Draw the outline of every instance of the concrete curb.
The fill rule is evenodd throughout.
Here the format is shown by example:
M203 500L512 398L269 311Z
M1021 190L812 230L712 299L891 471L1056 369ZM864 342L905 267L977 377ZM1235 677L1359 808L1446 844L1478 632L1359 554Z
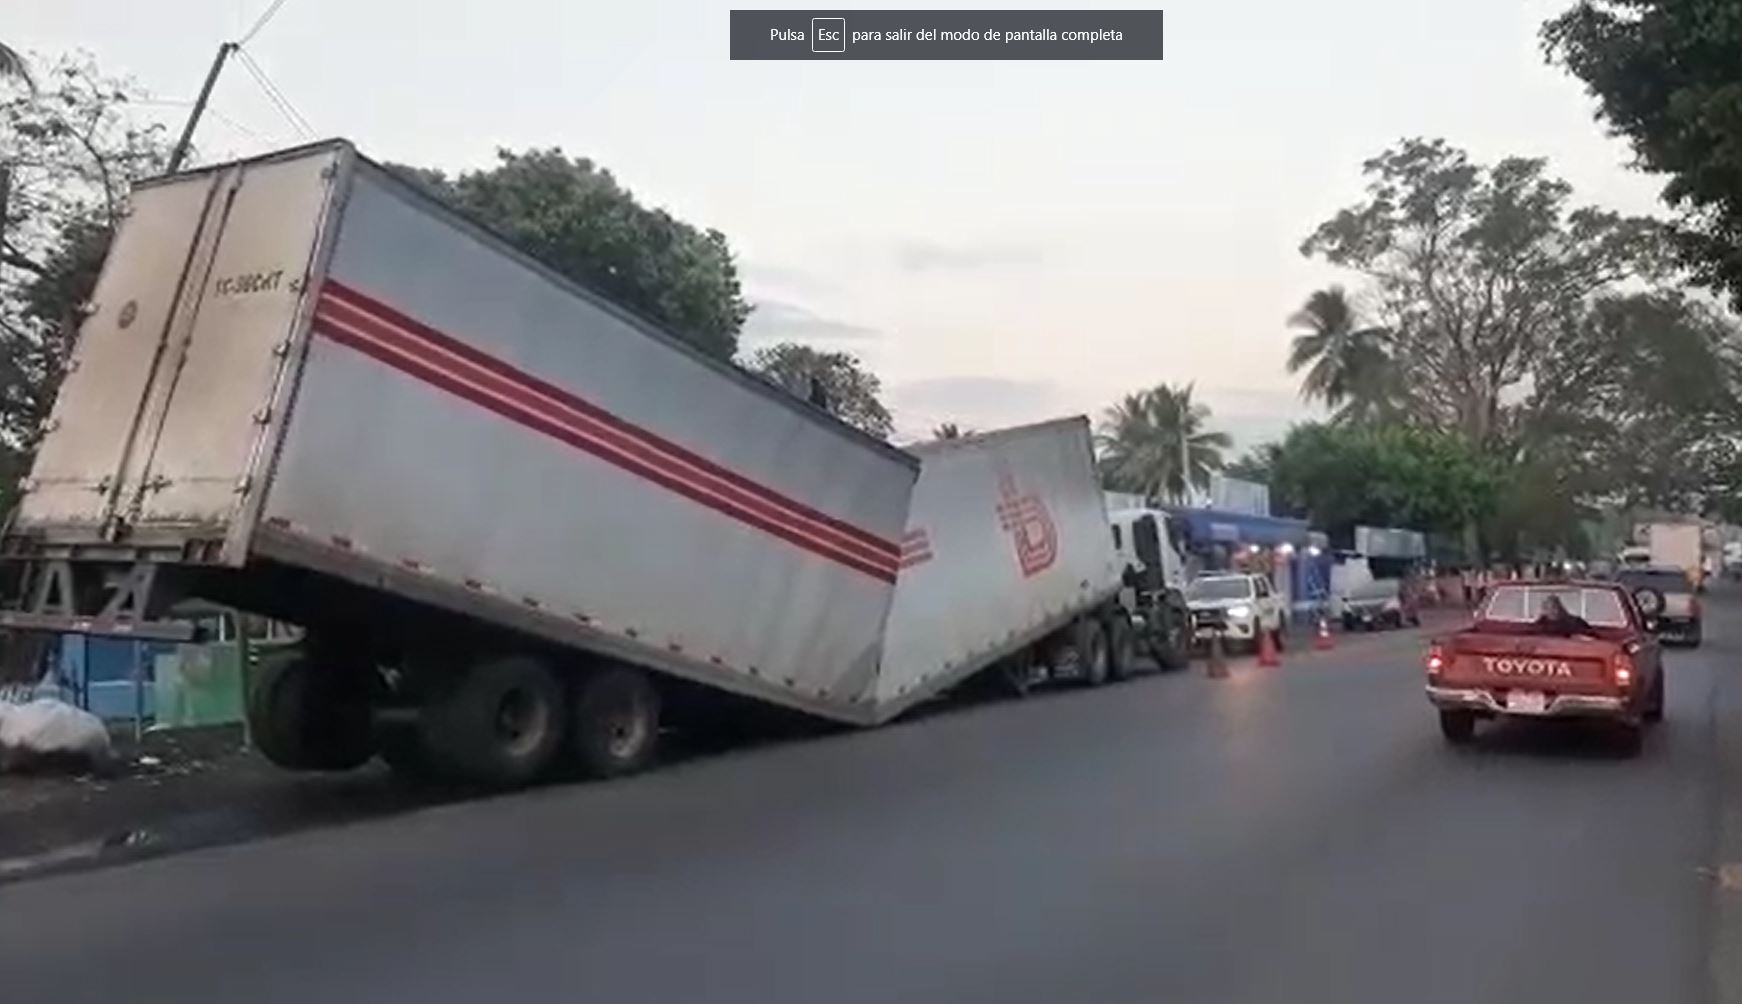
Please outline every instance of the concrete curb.
M1708 965L1713 1000L1722 1004L1742 1004L1742 679L1721 661L1713 670L1712 722L1717 835L1714 841L1711 880L1712 911L1711 938Z

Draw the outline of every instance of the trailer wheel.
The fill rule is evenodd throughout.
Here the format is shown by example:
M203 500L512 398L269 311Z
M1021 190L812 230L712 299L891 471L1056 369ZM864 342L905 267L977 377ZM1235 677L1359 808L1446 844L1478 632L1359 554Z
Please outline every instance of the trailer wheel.
M292 770L344 771L358 767L375 754L370 725L370 700L367 682L361 672L350 672L354 667L319 663L308 652L299 652L285 658L264 660L252 673L244 707L251 741L273 764Z
M1136 655L1134 633L1129 620L1121 613L1116 613L1106 619L1110 666L1110 675L1115 680L1125 680L1130 678L1133 672Z
M589 776L612 777L633 773L649 765L657 752L660 728L660 696L647 674L627 666L615 666L586 676L573 686L571 751L576 762Z
M522 786L535 780L551 765L560 748L567 716L560 684L539 660L524 656L489 659L470 666L435 687L422 712L422 745L435 764L465 781L500 787Z
M1108 636L1100 621L1091 617L1083 617L1074 625L1072 635L1072 646L1075 652L1079 681L1086 687L1098 687L1107 682L1111 672L1111 660Z

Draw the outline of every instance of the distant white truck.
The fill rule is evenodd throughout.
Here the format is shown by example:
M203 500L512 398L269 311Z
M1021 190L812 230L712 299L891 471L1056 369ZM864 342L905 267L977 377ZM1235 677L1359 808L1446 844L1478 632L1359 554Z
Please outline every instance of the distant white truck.
M1649 565L1676 567L1682 569L1697 589L1703 589L1706 571L1705 562L1704 533L1702 526L1696 522L1678 523L1659 522L1649 524L1644 528Z
M739 369L714 360L541 265L337 141L142 183L105 263L22 500L0 535L1 628L183 639L190 626L165 615L181 598L200 598L306 627L306 641L248 681L248 717L256 747L284 768L341 771L379 755L398 769L497 785L523 784L567 761L598 775L631 772L652 758L665 711L749 699L856 725L874 725L988 670L1019 688L1053 677L1096 683L1129 669L1131 649L1173 630L1153 519L1132 522L1140 570L1120 559L1096 477L1087 420L1078 418L899 452Z

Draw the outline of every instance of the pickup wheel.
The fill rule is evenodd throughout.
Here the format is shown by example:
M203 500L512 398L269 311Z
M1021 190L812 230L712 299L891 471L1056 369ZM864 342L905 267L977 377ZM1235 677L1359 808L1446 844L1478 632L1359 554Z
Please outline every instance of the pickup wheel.
M251 741L269 761L291 770L340 771L357 768L375 754L370 724L370 694L363 668L318 662L310 653L298 652L282 659L266 659L252 672L244 708Z
M1108 641L1109 661L1109 671L1112 679L1122 681L1130 678L1133 672L1136 655L1134 634L1129 620L1121 613L1116 613L1105 620L1105 629Z
M1645 721L1654 723L1663 721L1665 702L1665 689L1664 676L1661 669L1656 676L1651 695L1644 713Z
M607 778L634 773L651 764L657 751L660 731L660 695L647 674L627 666L614 666L587 675L572 687L572 731L570 748L573 759L588 776Z
M1106 683L1111 673L1111 657L1107 633L1100 622L1094 618L1084 617L1077 622L1072 631L1072 646L1075 652L1080 684L1089 687L1097 687Z
M493 787L516 787L535 781L550 767L561 745L567 717L561 685L541 662L528 656L510 656L479 661L440 683L429 696L422 713L422 745L436 766L461 780Z
M1456 745L1464 745L1473 741L1476 727L1476 716L1473 712L1456 710L1439 710L1440 728L1445 739L1450 743Z

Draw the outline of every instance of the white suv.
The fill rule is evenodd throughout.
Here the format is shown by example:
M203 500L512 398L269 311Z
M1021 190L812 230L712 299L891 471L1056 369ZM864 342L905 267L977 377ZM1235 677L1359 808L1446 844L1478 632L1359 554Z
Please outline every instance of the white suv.
M1273 641L1280 646L1283 620L1283 604L1266 577L1259 575L1227 573L1204 575L1193 582L1187 590L1187 602L1192 614L1195 637L1205 642L1220 630L1227 641L1244 645L1255 645L1263 632L1271 632Z

